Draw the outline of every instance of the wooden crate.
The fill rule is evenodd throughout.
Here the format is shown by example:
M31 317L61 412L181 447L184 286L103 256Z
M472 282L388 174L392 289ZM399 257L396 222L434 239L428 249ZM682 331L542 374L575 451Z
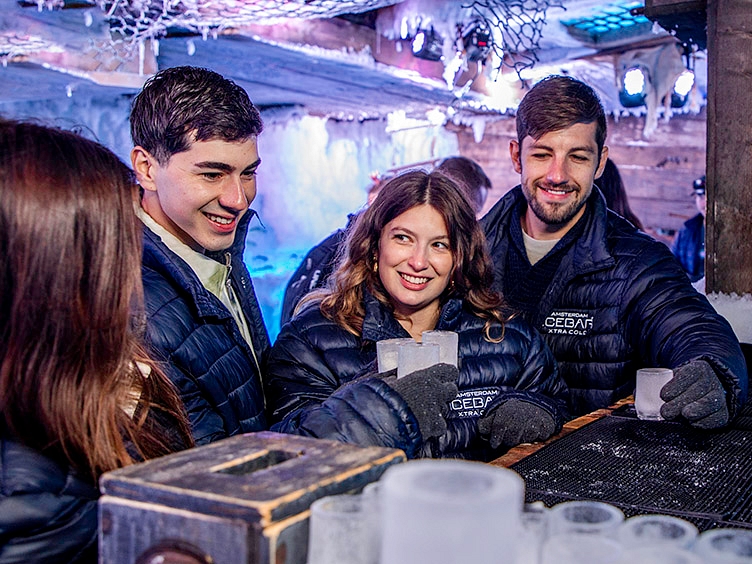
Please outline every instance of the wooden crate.
M158 550L196 555L190 562L211 562L217 564L306 564L309 508L313 501L328 495L359 492L366 484L378 480L388 467L406 460L403 451L376 447L359 447L338 442L267 432L237 436L140 464L107 473L101 478L99 561L104 564L130 564L150 561L145 556Z

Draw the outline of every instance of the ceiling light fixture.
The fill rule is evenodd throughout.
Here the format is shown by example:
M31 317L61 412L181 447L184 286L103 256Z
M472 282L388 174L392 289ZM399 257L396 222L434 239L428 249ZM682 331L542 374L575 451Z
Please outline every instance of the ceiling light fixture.
M433 27L426 29L420 29L416 34L412 41L412 52L415 57L427 60L438 61L442 60L443 48L443 40L439 34L435 31Z
M651 79L649 73L641 67L637 66L625 71L621 82L623 86L619 92L619 98L620 102L623 106L628 108L641 106L645 104L648 88L648 84ZM671 108L680 108L686 105L695 80L694 73L689 70L685 70L675 81L671 94Z
M676 80L672 91L671 100L671 106L674 108L679 108L684 106L687 102L691 91L694 85L695 79L694 73L690 70L686 70Z
M488 27L480 20L473 20L462 30L462 41L466 56L467 61L474 62L482 61L487 58L491 48L491 33Z
M632 67L625 71L622 81L622 87L619 92L619 99L621 104L626 108L644 106L647 93L647 77L645 71L639 67Z

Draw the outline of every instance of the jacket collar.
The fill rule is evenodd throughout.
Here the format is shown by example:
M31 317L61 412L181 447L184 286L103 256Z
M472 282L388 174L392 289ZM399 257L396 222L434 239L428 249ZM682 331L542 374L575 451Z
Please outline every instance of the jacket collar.
M143 259L144 265L162 272L167 271L177 284L181 288L189 293L200 317L214 316L221 318L232 316L225 308L217 307L218 300L206 290L191 267L182 259L167 248L158 235L144 225L143 231L144 237L144 254ZM234 242L228 249L213 253L207 253L207 256L224 263L224 254L230 253L233 266L231 277L235 278L237 273L240 269L234 267L236 261L242 260L246 236L250 222L256 212L249 209L239 223Z
M410 337L409 333L403 328L395 318L391 310L379 302L369 291L364 289L364 298L365 314L363 322L362 337L363 341L377 341L394 338ZM456 331L459 326L463 300L451 298L442 306L436 330Z
M592 192L587 201L585 214L582 219L585 223L583 234L574 244L569 269L572 276L594 271L613 265L614 260L610 253L607 237L608 214L605 199L599 189L594 186ZM525 209L526 203L521 187L518 185L503 197L499 201L495 207L482 220L491 248L498 248L499 243L508 236L508 231L511 221L519 221L519 217L515 212L519 205L521 209ZM494 253L496 261L499 256ZM501 256L507 256L505 251Z

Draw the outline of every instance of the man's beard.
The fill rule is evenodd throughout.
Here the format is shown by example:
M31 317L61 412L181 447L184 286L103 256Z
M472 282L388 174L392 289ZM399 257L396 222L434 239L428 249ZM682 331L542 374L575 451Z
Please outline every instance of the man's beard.
M523 191L529 207L537 218L545 224L554 226L563 225L567 223L574 218L585 205L587 197L579 198L579 192L578 197L561 204L551 203L543 204L535 198L535 195L525 188ZM536 187L536 193L542 188Z

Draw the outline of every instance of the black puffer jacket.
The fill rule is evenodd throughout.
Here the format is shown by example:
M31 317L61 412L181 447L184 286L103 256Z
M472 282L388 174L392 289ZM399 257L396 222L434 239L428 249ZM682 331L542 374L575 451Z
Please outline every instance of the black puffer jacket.
M178 389L187 410L195 442L200 445L240 433L264 430L267 426L264 411L264 402L258 364L228 309L204 287L189 265L167 248L156 234L144 226L143 275L146 317L146 341L155 359L163 361L163 369ZM250 210L242 219L237 231L234 245L226 251L231 255L231 281L247 321L259 364L268 350L270 343L250 277L242 258L248 224L254 213Z
M731 327L712 307L704 296L695 291L681 266L667 247L641 232L607 208L600 192L596 188L587 203L583 235L568 250L540 304L535 318L529 320L543 335L558 361L560 371L570 390L573 416L607 406L633 392L637 368L650 366L675 368L694 359L704 359L712 365L726 390L729 410L732 418L744 403L747 393L747 373L744 358ZM524 197L519 186L500 199L482 220L494 262L496 284L502 293L511 221L519 224L518 205L523 206Z
M97 563L97 502L99 495L98 489L76 477L70 470L63 468L37 451L10 440L0 439L0 564L21 563L47 564L74 563Z
M371 376L359 377L370 370L375 370L376 341L409 336L389 311L368 294L362 338L358 338L324 317L315 303L308 306L283 328L269 355L266 367L267 399L274 430L364 445L375 445L403 449L410 458L429 455L487 460L499 455L478 434L477 421L481 415L510 398L519 398L545 408L553 417L558 429L566 418L566 389L558 374L553 357L538 333L521 319L512 320L506 326L504 339L499 343L488 342L483 336L484 321L465 309L460 300L450 300L442 309L436 330L456 331L459 335L460 372L458 381L459 395L452 403L448 421L448 431L433 445L424 444L415 417L401 397L379 378Z
M346 228L336 230L315 246L308 252L288 281L283 298L283 303L280 318L280 327L286 323L292 318L295 308L302 298L315 289L323 287L334 270L340 249L344 246L347 233L357 218L357 214L349 214Z

